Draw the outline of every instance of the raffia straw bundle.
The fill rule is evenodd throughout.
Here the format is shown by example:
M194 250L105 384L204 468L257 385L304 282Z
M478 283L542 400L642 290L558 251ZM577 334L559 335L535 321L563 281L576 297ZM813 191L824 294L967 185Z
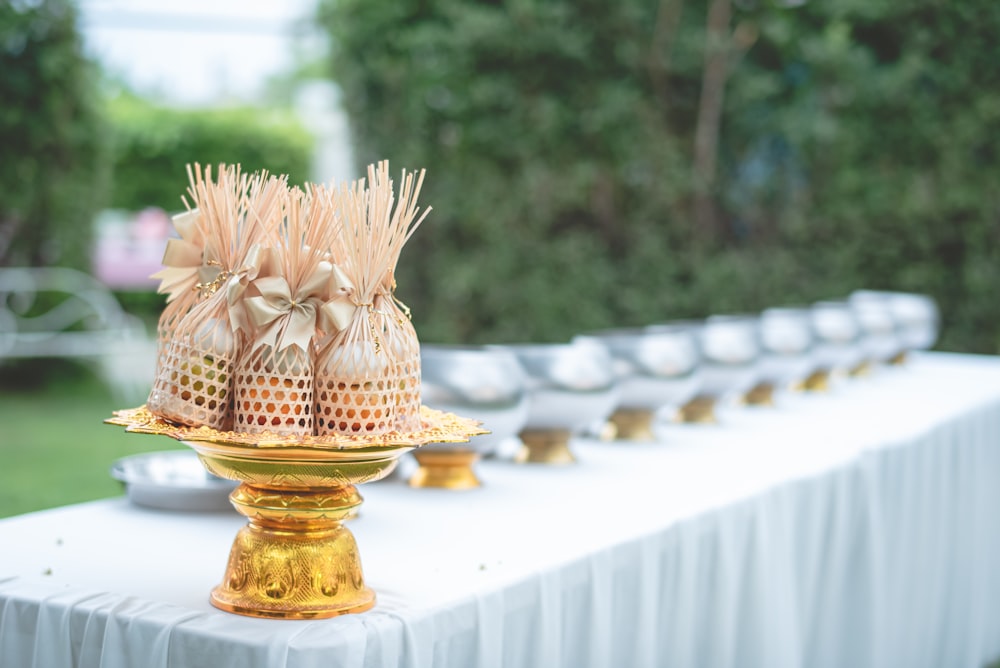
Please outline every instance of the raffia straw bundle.
M420 378L419 343L406 311L394 298L394 272L403 246L430 210L420 215L416 204L424 174L403 173L397 203L387 161L368 167L367 188L364 178L341 188L340 200L343 222L340 244L331 250L337 266L332 303L340 308L336 331L329 334L321 347L316 363L316 426L318 434L341 433L363 433L376 434L415 428L420 424Z
M248 285L243 301L246 317L241 327L246 329L249 342L238 360L235 370L234 429L251 433L268 432L313 435L314 339L328 299L333 266L326 258L339 232L335 195L321 186L313 186L306 192L295 188L282 194L267 226L270 233L267 242L272 247L275 260Z
M167 344L147 404L150 411L166 420L191 426L207 426L218 429L229 428L232 370L239 344L230 323L227 294L241 291L256 274L263 259L259 243L265 231L264 222L277 202L277 196L288 189L283 179L262 173L251 176L241 173L239 166L220 166L216 181L212 180L211 168L202 171L197 165L191 177L190 195L199 213L197 224L204 238L213 244L211 261L218 264L218 272L211 281L196 283L201 298L177 323Z

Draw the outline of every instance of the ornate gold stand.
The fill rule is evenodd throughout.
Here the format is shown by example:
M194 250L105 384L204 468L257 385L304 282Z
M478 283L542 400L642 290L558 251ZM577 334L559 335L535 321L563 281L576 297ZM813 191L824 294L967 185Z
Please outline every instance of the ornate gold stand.
M866 360L849 370L848 374L852 377L864 377L870 375L872 372L872 365L870 361Z
M550 430L524 430L519 434L523 445L513 460L517 463L536 463L558 465L574 463L576 460L570 449L569 445L571 434L570 430L554 429Z
M353 534L341 523L355 516L362 499L353 483L383 478L395 467L398 457L410 448L391 448L369 459L344 457L335 463L307 458L264 462L246 459L222 445L192 442L207 470L217 476L245 481L229 495L235 509L249 519L249 525L240 530L234 542L222 583L211 592L211 604L224 610L245 615L293 619L320 618L367 610L375 604L375 593L364 584L360 558Z
M425 488L437 488L455 490L465 490L480 487L482 483L474 472L473 467L480 455L470 448L435 448L415 452L414 456L420 466L409 480L410 487Z
M747 405L758 406L774 406L774 386L770 383L763 382L757 385L747 392L743 397L744 401Z
M355 485L385 477L394 469L401 455L426 442L461 442L482 431L475 422L423 408L421 431L376 435L284 436L272 434L246 434L177 426L157 418L142 408L118 412L108 422L125 426L132 432L169 435L192 446L210 474L242 482L229 497L238 511L250 520L235 538L222 582L211 593L210 602L223 610L249 616L290 619L315 619L368 610L375 604L375 593L365 585L358 550L353 534L342 523L356 515L362 499Z
M692 399L680 408L678 411L677 417L680 422L696 424L713 424L717 422L715 411L716 398L704 395L700 395Z
M647 409L619 409L610 416L609 421L614 425L617 439L632 441L652 441L656 439L653 431L654 411Z

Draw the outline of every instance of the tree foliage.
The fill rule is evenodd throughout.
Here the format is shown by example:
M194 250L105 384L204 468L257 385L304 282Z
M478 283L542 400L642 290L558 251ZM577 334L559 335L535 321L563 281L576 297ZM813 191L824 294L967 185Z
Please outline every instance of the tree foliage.
M401 297L412 306L421 336L428 340L559 340L583 330L840 297L860 287L930 292L945 311L945 348L1000 353L1000 321L992 304L993 286L1000 284L997 175L1000 110L999 6L989 0L832 0L804 4L731 0L505 1L407 0L390 3L324 0L319 15L334 39L333 75L343 87L361 161L387 157L398 167L428 167L424 200L436 209L403 256L399 280Z
M183 208L181 200L188 183L186 165L197 162L203 165L240 164L245 171L267 170L272 173L288 175L291 183L302 183L308 178L312 160L313 140L290 112L281 109L263 110L245 107L197 109L178 109L157 105L123 93L109 102L109 116L113 131L113 173L112 206L132 210L156 205L170 212Z
M75 8L68 0L0 1L0 148L0 265L38 265L59 264L84 268L88 266L93 215L104 202L107 172L106 129L102 119L93 66L82 55Z

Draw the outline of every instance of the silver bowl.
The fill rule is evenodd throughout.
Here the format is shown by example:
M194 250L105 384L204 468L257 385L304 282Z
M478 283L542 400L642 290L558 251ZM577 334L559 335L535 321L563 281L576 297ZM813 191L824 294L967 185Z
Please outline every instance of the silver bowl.
M194 451L188 449L147 453L125 457L115 461L110 470L111 476L124 484L127 496L135 504L147 507L177 511L219 511L232 510L228 495L238 486L236 482L217 477L207 472Z
M412 454L421 466L410 480L411 485L417 487L439 487L451 489L467 489L481 484L471 468L480 455L492 454L504 440L516 437L527 419L529 402L526 375L513 352L492 346L475 346L422 344L421 349L421 401L425 406L480 420L491 433L472 437L468 444L456 445L435 444L424 446Z
M815 352L819 370L820 378L812 389L821 390L826 388L829 376L841 376L858 372L863 369L866 356L861 344L861 329L851 305L844 301L821 301L813 304L810 309L811 321L816 339Z
M760 356L760 346L758 338L758 320L756 316L742 315L713 315L706 319L698 330L698 339L702 360L700 370L701 386L699 393L701 400L713 404L746 398L758 385L761 379L761 370L758 364ZM699 422L714 421L714 414L702 415L698 410L694 415L681 415L685 420Z
M653 440L652 422L656 412L666 407L680 407L697 393L699 356L695 335L688 326L661 325L645 328L603 330L576 337L576 341L587 341L604 345L611 356L619 387L618 401L611 419L617 430L617 437L630 440Z
M861 344L869 364L887 364L900 361L905 350L904 343L897 330L897 324L892 310L891 301L884 293L859 289L849 296L848 301L857 319L861 329Z
M901 347L905 351L930 350L937 341L940 328L940 312L934 299L928 295L916 293L887 291L859 291L853 294L881 297L888 303L888 308L896 324L896 333L901 342Z
M810 309L803 307L775 307L763 310L759 318L759 337L761 348L760 366L762 379L778 390L801 389L810 389L810 381L816 382L816 374L820 369L819 361L814 353L815 339L812 326Z
M596 421L604 421L611 415L618 401L619 393L618 383L613 369L611 356L605 347L593 341L576 340L569 343L557 344L524 344L501 346L514 354L526 372L529 398L528 414L520 434L523 446L514 459L519 462L556 463L568 463L574 460L568 444L570 436L585 431L586 427Z

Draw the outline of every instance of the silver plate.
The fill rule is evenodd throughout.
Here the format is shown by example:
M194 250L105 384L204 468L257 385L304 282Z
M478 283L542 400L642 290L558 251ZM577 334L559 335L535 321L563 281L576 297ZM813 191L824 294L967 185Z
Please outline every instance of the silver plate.
M179 511L219 511L232 509L227 496L238 483L213 476L206 471L193 451L178 450L135 455L117 460L110 469L110 475L125 485L127 495L132 502L142 506Z

